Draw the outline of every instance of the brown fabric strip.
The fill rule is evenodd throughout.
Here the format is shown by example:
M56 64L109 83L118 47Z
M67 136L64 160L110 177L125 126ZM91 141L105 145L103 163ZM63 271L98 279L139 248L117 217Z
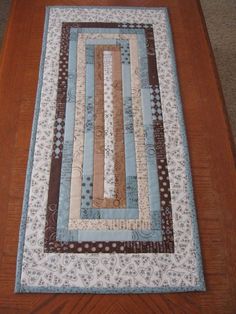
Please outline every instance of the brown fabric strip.
M153 120L153 126L155 146L156 156L156 161L158 168L158 178L159 182L161 206L161 214L162 226L163 240L167 241L172 243L174 238L173 231L172 215L171 206L171 200L169 178L167 161L166 154L165 144L164 129L162 113L160 92L159 85L156 60L155 47L155 43L153 33L153 28L145 30L147 42L148 64L150 91L154 105L152 107L152 114L156 117Z
M104 128L104 75L103 67L104 69L103 58L103 48L100 46L96 46L95 49L94 61L95 63L95 93L94 104L95 108L94 135L94 168L93 191L93 207L98 207L103 203L104 197L104 154L105 144L104 139L105 135Z
M93 208L125 208L126 206L125 171L124 139L123 109L122 94L121 61L120 47L108 45L100 45L95 47L95 126L94 149L94 170L93 193ZM104 90L103 55L104 51L112 51L113 61L112 65L113 69L113 88L114 114L114 131L115 153L115 198L104 198L104 118Z
M113 88L114 110L114 122L115 144L115 192L116 190L115 201L117 206L126 208L126 183L125 160L124 132L123 106L122 84L121 61L121 48L113 51Z

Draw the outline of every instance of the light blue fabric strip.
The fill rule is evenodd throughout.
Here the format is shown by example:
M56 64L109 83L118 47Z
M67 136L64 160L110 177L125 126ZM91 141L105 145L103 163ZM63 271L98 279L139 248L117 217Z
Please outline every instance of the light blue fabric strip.
M84 144L83 168L83 176L91 177L91 182L93 182L92 177L93 179L93 165L94 159L93 161L94 133L94 48L91 46L86 46L86 85L85 108L85 121ZM82 183L83 185L84 180L83 178Z
M133 239L133 234L132 230L81 230L75 229L77 230L60 230L60 235L57 237L58 241L90 241L132 241ZM144 241L148 241L146 238ZM68 240L63 240L63 239L67 239Z
M90 217L94 217L92 219L135 219L132 217L137 217L139 216L139 212L137 208L127 208L129 209L123 208L87 208L82 210L86 210L86 211L83 215L83 219L91 219Z
M86 41L86 45L117 45L117 40L115 39L87 39Z
M153 219L155 217L153 228L158 226L160 229L161 227L160 198L158 176L156 158L156 151L154 138L152 113L151 104L149 83L148 59L147 54L146 41L143 40L143 36L137 33L138 45L138 53L141 76L141 93L142 103L143 119L145 134L145 141L147 162L148 174L149 194L149 198L151 211L151 215L153 215Z
M120 230L81 230L77 229L75 230L61 229L57 237L57 241L67 241L65 242L72 241L145 241L161 241L162 237L162 234L160 230L124 230L126 229Z
M78 33L92 33L109 34L145 34L144 30L142 29L136 29L138 28L133 29L115 28L78 28Z

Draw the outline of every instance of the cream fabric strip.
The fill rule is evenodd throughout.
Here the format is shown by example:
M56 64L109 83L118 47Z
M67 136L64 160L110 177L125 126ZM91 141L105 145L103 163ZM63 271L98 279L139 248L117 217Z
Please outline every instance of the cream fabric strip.
M105 131L104 135L105 139L104 164L104 198L113 198L115 191L115 179L114 158L114 137L113 108L114 104L113 95L113 81L112 77L113 73L112 68L112 64L113 60L111 51L103 51L104 77L104 127Z

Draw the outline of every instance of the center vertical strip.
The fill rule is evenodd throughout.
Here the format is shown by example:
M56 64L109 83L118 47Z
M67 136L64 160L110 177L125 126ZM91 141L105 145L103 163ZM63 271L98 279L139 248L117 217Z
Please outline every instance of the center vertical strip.
M114 198L115 190L115 183L114 162L114 134L113 111L113 94L112 89L113 91L112 66L112 51L104 51L103 54L104 88L104 139L105 143L104 148L104 198Z
M94 139L94 167L93 190L93 208L126 208L126 197L125 160L124 137L123 109L122 92L121 57L120 47L112 45L99 45L95 47L95 100Z
M115 196L114 205L123 208L127 207L126 183L125 152L125 148L124 137L125 133L124 126L123 102L122 87L122 72L121 53L121 49L117 49L112 52L112 66L113 74L112 72L113 82L113 107L114 129L114 137L115 141L114 154L114 162L115 184Z

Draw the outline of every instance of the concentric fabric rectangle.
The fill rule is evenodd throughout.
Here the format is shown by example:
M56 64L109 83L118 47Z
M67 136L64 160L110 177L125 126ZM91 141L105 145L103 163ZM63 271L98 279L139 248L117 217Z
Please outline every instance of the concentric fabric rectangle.
M109 213L119 213L118 211L110 210L90 210L91 204L91 182L93 175L93 161L91 151L91 145L93 145L93 128L94 130L93 121L94 112L93 103L93 92L94 69L93 62L94 46L88 45L86 47L86 87L88 83L88 88L86 88L86 101L85 124L84 154L83 165L83 175L82 194L80 217L95 219L100 217L100 213L110 218ZM127 207L135 209L138 205L135 199L137 199L136 182L136 167L131 168L135 170L133 174L130 170L126 172L127 176L126 177L126 192L128 199ZM70 175L67 170L66 173L63 169L69 169L70 165L65 161L67 160L66 156L70 156L70 152L67 148L69 143L66 140L68 132L66 127L72 127L71 116L68 112L66 115L66 120L70 118L69 123L65 123L65 141L63 158L62 163L62 172L60 184L64 191L67 185L63 182L67 180L66 178L70 179ZM132 133L124 136L129 140L125 140L126 151L129 151L128 166L132 161L135 165L134 151L132 141ZM102 40L97 39L96 42L100 44L109 43L120 44L123 51L128 44L128 41L116 40L112 39ZM69 58L69 63L68 67L70 68L70 62L72 70L76 68L74 62L76 55L76 51L74 47L69 49L70 53ZM67 206L65 203L65 198L60 197L65 194L60 192L59 209L58 211L59 215L59 225L60 223L60 215L65 213L61 208L63 206ZM68 86L70 97L75 98L74 92L72 94L72 89ZM122 66L123 77L126 78L127 74L123 70L125 66L124 63ZM128 211L124 211L125 217L130 217L130 213ZM123 87L128 80L124 79ZM86 193L88 188L90 189L90 194ZM132 182L132 190L131 188L129 182ZM71 35L75 29L71 29ZM134 177L129 177L132 173ZM91 40L92 44L95 40ZM73 108L70 105L70 110ZM72 129L71 131L73 135ZM69 203L69 196L68 201ZM63 198L63 205L62 203Z
M38 89L28 165L17 262L16 292L145 293L205 290L204 282L186 139L167 10L163 8L81 7L48 7L46 17Z
M153 192L152 196L154 194ZM104 36L105 36L105 35L104 34ZM126 72L126 74L127 74L127 73ZM130 76L130 75L129 74L129 76ZM136 173L135 172L135 174L136 174ZM156 192L156 194L157 194L157 193ZM158 202L157 203L158 205Z
M121 58L118 64L121 63L121 84L118 84L119 88L120 110L123 110L123 112L116 111L115 116L120 117L120 120L116 119L117 126L119 134L119 144L121 147L116 147L116 168L118 181L116 179L117 189L116 198L114 201L113 207L123 207L120 201L120 195L124 194L126 199L125 207L133 210L124 210L123 212L125 216L118 214L121 212L113 209L101 209L101 205L99 208L92 208L92 203L91 201L92 193L87 194L87 187L92 185L88 181L93 174L93 166L91 162L91 148L93 140L93 118L94 112L92 102L87 102L86 107L86 119L84 152L83 173L82 194L80 218L89 219L97 219L101 218L105 215L111 219L115 216L122 218L122 217L126 218L130 217L130 212L137 213L132 218L138 218L138 206L137 183L136 164L134 144L133 129L128 133L124 130L125 128L127 119L132 120L132 111L128 114L126 107L126 99L124 93L122 98L122 92L128 83L130 75L125 74L125 68L128 64L129 60L124 61L124 51L130 52L128 40L99 39L86 40L86 44L89 43L86 47L86 86L89 85L86 89L86 98L88 93L90 93L94 78L94 51L95 45L114 44L119 46L122 53ZM130 170L125 172L131 162L135 165L131 169L135 169L134 174ZM123 167L122 172L122 176L119 176L119 172L120 165ZM122 157L121 159L120 152L122 150ZM121 191L120 187L125 190ZM115 68L114 73L117 72ZM124 140L122 143L122 136ZM116 95L114 97L116 100Z
M83 183L85 186L84 188L86 193L86 189L92 184L87 180L89 179L90 181L92 174L92 169L91 171L92 165L91 154L89 151L89 149L85 149L84 156L85 163L83 166ZM128 205L134 207L138 205L134 202L134 200L136 196L136 192L134 191L134 187L136 187L136 183L134 182L137 180L130 180L135 177L126 177L127 181L132 182L132 189L133 199L129 191L131 190L128 184L127 191L127 195L129 196ZM91 133L91 128L93 128L93 125L91 121L86 121L87 126L86 128L88 132L85 133L85 147L87 147L86 143L89 142L91 148L92 140L91 136L89 136L89 133ZM130 151L131 148L131 153L129 153L129 162L128 166L134 160L132 152L132 145L133 147L131 140L132 136L125 135L128 137L128 141L126 144L128 150ZM134 171L132 171L129 166L129 171L127 171L127 174L130 175L132 174L136 176L136 169L134 166ZM91 99L88 103L90 113L88 114L92 115L92 104ZM69 172L63 172L63 175L61 176L61 180L66 180L67 176L68 177L67 173ZM61 201L59 201L59 214L64 213L60 208ZM61 181L61 185L63 189L63 191L66 187L66 185ZM86 213L82 212L84 215L88 212L87 206L84 206L84 211L86 211ZM91 90L92 86L90 81L89 84L89 90ZM86 204L86 202L90 199L86 199L81 201ZM89 74L90 74L90 78L92 75L92 69L91 69ZM124 73L124 76L127 76L127 73ZM68 123L67 125L71 126L71 123ZM127 217L130 216L127 211ZM87 69L89 66L92 67L90 65L87 65ZM65 146L64 150L68 145L66 141L67 146ZM67 134L67 132L65 129L65 134ZM59 224L60 222L60 215L59 217ZM82 208L83 208L83 204L81 203ZM67 206L64 203L63 206ZM70 115L66 115L66 117L69 116ZM63 168L63 163L62 165L62 170ZM69 196L68 198L68 203L69 201ZM96 217L98 215L98 211L97 213ZM91 96L88 97L92 98ZM60 197L62 194L61 192ZM95 213L95 211L92 212ZM110 40L105 40L108 41ZM65 203L65 198L64 201ZM105 215L105 210L104 213Z
M155 212L159 210L154 208L158 205L158 200L153 199L154 205L152 206L154 211L151 212L152 216L152 220L155 220L152 224L151 231L143 230L142 233L126 231L127 232L117 232L111 233L111 231L107 232L107 239L109 240L117 238L119 240L126 238L126 240L130 240L130 239L147 241L150 240L157 241L161 239L161 236L159 226L160 222L159 212ZM59 216L60 220L58 221L57 228L57 239L63 241L69 241L81 239L82 236L84 239L84 232L79 231L79 232L73 231L75 232L69 232L66 230L61 229L61 227L58 228L58 225L64 225L68 224L68 219L67 221L65 217L65 222L63 223L61 219L64 218ZM89 239L95 239L99 240L99 233L95 231L90 233ZM153 190L152 199L156 192L155 187L151 181L150 189ZM104 208L102 215L104 216L108 216ZM143 51L143 47L140 44L139 51ZM128 217L129 212L127 210L125 214ZM154 167L152 167L151 171L156 171ZM89 188L88 183L85 188ZM103 232L102 238L105 240ZM124 211L121 211L122 215L124 214ZM64 173L62 178L65 176ZM126 74L127 77L127 71ZM96 35L98 34L93 34ZM102 35L105 36L107 35ZM130 127L129 130L130 132Z
M173 250L172 241L173 240L171 227L170 212L166 205L162 215L165 218L161 221L165 222L162 227L163 233L163 237L165 241L159 242L161 235L160 237L159 223L160 219L155 211L151 212L152 224L152 228L150 229L149 225L144 225L142 221L140 222L143 226L143 230L139 231L134 231L131 233L126 231L126 233L122 232L113 232L107 231L104 236L104 232L100 231L100 238L98 231L90 231L90 236L89 234L88 240L95 240L93 239L102 240L112 239L123 240L125 236L127 241L133 240L135 241L127 243L119 242L114 243L109 241L109 246L106 242L104 246L103 244L96 242L96 244L92 243L86 243L86 247L80 243L72 243L68 244L50 241L50 244L47 240L45 244L50 245L50 250L54 250L56 246L56 250L63 249L64 252L67 249L71 250L75 252L82 252L85 250L92 251L96 251L105 250L105 252L111 251L115 251L115 252L127 250L136 252L143 251L149 252L152 251L166 251L170 252ZM66 237L63 231L58 234L57 238L63 241L74 240L84 240L84 232L78 230L78 233L72 232L67 233ZM139 109L139 114L140 118L136 118L136 132L138 136L137 139L142 138L143 143L139 147L143 150L145 144L144 143L143 135L139 132L143 129L139 128L142 124L142 120L140 112L140 97L136 97L138 98L133 102L136 104L138 110L137 110L133 111L138 113ZM105 228L104 222L96 221L79 221L80 229L84 228L88 229L89 227L94 229L94 225L96 224L97 229ZM117 222L109 221L108 223L114 228L114 223L115 225L116 229L119 225L120 229L127 229L127 225L136 223L136 221L132 222L128 221ZM143 206L140 207L142 211L144 207L144 200L147 196L147 191L146 193L143 185L139 187L144 196L145 197L140 197L140 202L143 201ZM134 37L135 41L132 51L135 53L134 62L136 58L137 47L136 40ZM53 221L49 219L48 225L50 225L50 234L52 231L52 225ZM82 133L79 133L76 137L80 142ZM48 212L52 218L56 214L52 214L51 208ZM66 45L62 40L63 46L63 51L68 44L68 41ZM79 159L77 157L73 159L81 162L82 160L81 156ZM83 120L77 123L80 128L83 122ZM133 65L133 69L138 70L137 65ZM145 161L140 164L139 170L145 163ZM81 167L81 163L80 166L76 165L75 169L79 169ZM80 67L83 66L84 61L79 63ZM74 24L66 26L73 27L77 25ZM103 27L111 26L107 24L103 24ZM121 28L122 33L128 31ZM96 33L98 29L90 29ZM132 73L132 77L136 77L136 73ZM79 203L77 203L77 206L73 207L77 209L79 207ZM140 157L141 149L137 150ZM83 55L81 55L79 60L83 60ZM63 61L61 61L61 67L64 67ZM143 79L145 73L142 73L141 78ZM62 54L61 59L64 60L64 54ZM135 95L140 88L138 87L137 91L135 89ZM131 29L132 33L137 30ZM83 116L81 110L79 115ZM75 144L79 147L82 144ZM105 32L110 32L108 28ZM150 187L152 182L149 180ZM90 26L94 26L94 24L90 24ZM77 152L76 156L80 156ZM155 169L151 169L151 173ZM54 187L54 179L53 181L53 189ZM123 38L124 35L119 35ZM140 240L143 242L136 242ZM153 223L154 220L157 223ZM144 154L144 150L143 152L142 157ZM151 47L149 42L149 47ZM71 199L73 196L71 194ZM114 32L114 29L111 30ZM103 30L103 28L99 31ZM79 56L80 50L78 54ZM79 134L81 134L80 138ZM162 162L165 160L161 160ZM73 184L73 177L72 182ZM73 170L73 164L72 167Z
M147 173L146 166L146 157L144 153L144 134L136 134L141 139L137 143L136 153L140 155L139 156L137 167L140 171L140 174L138 182L140 186L140 195L139 200L144 204L141 206L140 219L142 220L132 221L127 220L122 222L117 220L118 221L110 221L106 222L98 221L80 221L79 224L80 228L91 229L105 229L103 228L110 229L123 229L132 228L136 229L141 227L150 229L149 208L149 203L147 189L148 184L146 175L143 173ZM71 229L77 228L77 222L79 218L79 211L76 209L80 207L79 200L77 197L78 203L69 205L77 211L70 211L70 225L69 223ZM139 120L142 124L141 112L141 108L139 104L141 100L139 97L135 103L138 108L137 114L135 115L136 119L136 126L138 126ZM133 51L135 54L137 50L137 42L135 37L133 37L131 42L134 46ZM73 169L75 169L82 167L73 162L77 160L74 157L72 165L72 173L73 175ZM71 186L77 186L80 182L74 181L72 176ZM136 133L144 133L142 129L138 129ZM98 136L103 136L103 132L101 129ZM99 109L100 116L103 117L103 112ZM103 78L96 78L95 76L95 81L99 81ZM78 151L74 151L73 154L79 155ZM80 123L77 124L80 126L82 125L82 118ZM71 194L70 200L73 200L73 195ZM94 166L95 171L98 167ZM80 45L80 39L77 44ZM81 39L83 35L79 35ZM135 63L137 58L134 58ZM77 136L78 140L80 138ZM103 161L101 159L100 163ZM120 35L124 38L124 36ZM97 149L95 146L95 150ZM96 139L96 132L95 137Z

